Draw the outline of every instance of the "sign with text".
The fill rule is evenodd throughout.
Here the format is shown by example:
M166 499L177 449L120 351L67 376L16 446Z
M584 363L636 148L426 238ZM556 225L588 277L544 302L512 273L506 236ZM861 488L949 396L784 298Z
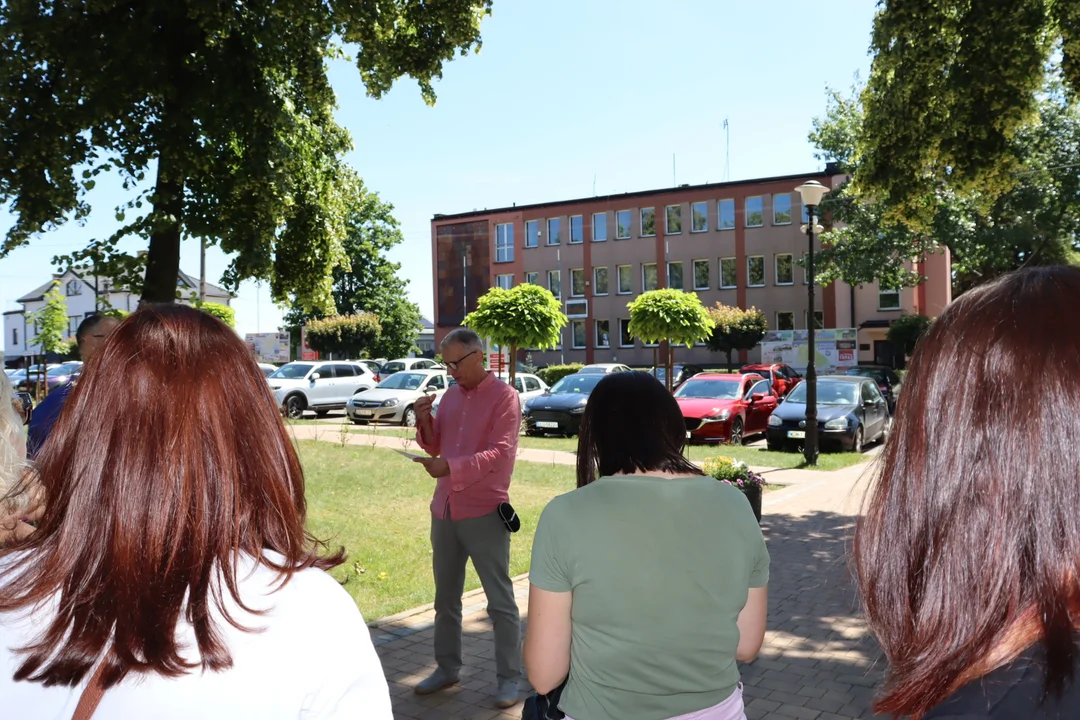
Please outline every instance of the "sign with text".
M815 332L815 364L818 370L826 372L843 371L857 364L856 348L857 336L857 329L851 328L821 329ZM808 361L809 349L808 330L768 331L760 344L762 364L786 364L800 371L805 371Z
M287 363L290 359L290 336L286 333L248 333L244 338L259 362L274 363Z

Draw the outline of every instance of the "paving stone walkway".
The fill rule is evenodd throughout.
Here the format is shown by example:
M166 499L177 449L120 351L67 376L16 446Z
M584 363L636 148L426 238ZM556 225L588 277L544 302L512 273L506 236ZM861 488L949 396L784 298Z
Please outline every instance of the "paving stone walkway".
M816 473L790 488L766 495L762 525L772 557L768 628L761 653L754 663L741 666L748 720L840 720L869 717L872 690L880 679L879 653L858 614L845 556L864 485L859 481L864 466L830 473ZM433 610L424 607L378 622L371 630L389 680L396 718L422 720L488 720L492 718L520 718L521 704L506 711L493 708L495 677L492 626L485 612L485 597L481 591L466 595L464 614L464 666L461 684L433 696L415 696L412 687L435 668L432 654ZM526 576L515 580L516 595L525 620L528 582Z

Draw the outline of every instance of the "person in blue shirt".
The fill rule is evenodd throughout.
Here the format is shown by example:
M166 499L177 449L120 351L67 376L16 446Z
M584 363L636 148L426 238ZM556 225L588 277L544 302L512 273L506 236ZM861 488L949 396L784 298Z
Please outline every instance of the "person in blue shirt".
M34 410L28 432L27 451L30 458L35 458L50 434L59 416L68 395L77 380L72 380L49 393ZM90 359L120 322L117 318L102 314L88 315L77 328L76 339L80 357L85 364Z

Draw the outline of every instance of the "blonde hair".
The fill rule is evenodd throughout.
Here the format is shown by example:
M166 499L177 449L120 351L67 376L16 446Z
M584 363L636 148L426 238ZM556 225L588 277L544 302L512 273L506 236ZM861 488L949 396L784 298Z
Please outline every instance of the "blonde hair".
M26 446L26 437L22 421L13 408L14 390L6 374L0 373L0 510L18 511L24 508L29 500L25 492L14 493L27 465L25 456Z

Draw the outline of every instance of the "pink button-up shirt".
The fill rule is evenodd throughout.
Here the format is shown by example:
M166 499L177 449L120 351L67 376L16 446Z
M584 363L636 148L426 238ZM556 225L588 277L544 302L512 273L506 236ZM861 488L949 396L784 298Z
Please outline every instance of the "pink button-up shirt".
M490 373L477 387L467 391L458 384L447 390L441 400L432 424L434 437L427 438L420 427L417 431L417 444L432 456L441 456L449 462L450 474L437 479L431 510L435 517L446 518L448 508L453 520L481 517L495 511L500 503L508 501L508 492L517 451L521 420L520 400L517 391Z

